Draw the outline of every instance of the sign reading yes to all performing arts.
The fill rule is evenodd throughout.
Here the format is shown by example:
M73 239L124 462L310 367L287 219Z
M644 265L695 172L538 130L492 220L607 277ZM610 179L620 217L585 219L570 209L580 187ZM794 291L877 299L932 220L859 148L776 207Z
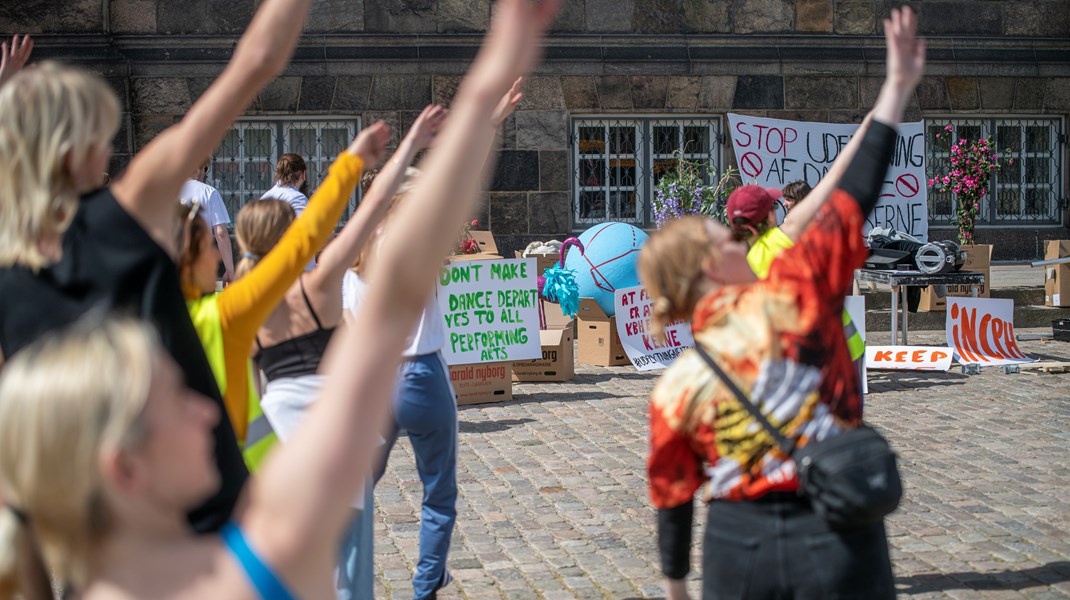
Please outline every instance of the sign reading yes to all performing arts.
M680 353L694 345L690 323L685 321L679 321L672 323L666 328L664 340L656 340L650 328L653 301L649 297L642 286L620 288L615 291L615 313L618 333L623 347L632 364L640 371L645 371L664 368L670 365Z
M446 338L443 353L447 363L451 365L534 359L542 358L539 330L536 259L507 259L503 260L480 260L455 262L443 267L440 272L437 291L437 301L444 319Z
M743 182L778 188L797 180L806 180L812 187L817 184L858 129L858 125L805 122L754 117L729 113L730 132L737 161ZM900 124L895 147L876 208L866 219L863 234L875 227L890 227L928 242L928 215L923 122Z

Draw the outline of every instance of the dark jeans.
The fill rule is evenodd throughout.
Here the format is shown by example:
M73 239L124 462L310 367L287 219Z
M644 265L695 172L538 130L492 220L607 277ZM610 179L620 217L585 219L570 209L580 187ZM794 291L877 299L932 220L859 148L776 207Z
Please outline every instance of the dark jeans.
M883 523L859 529L840 531L831 529L823 518L813 512L808 501L793 494L780 493L750 502L716 501L710 504L703 547L703 599L829 599L838 598L879 599L896 597L888 547Z

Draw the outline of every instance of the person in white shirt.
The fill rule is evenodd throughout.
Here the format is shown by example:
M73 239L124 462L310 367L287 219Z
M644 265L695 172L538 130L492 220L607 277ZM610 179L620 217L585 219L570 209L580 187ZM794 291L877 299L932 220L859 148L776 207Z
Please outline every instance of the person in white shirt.
M215 239L225 269L223 277L224 284L229 284L234 278L234 264L230 236L227 227L231 221L222 197L217 189L203 182L212 161L208 158L183 186L179 195L180 200L185 204L197 204L202 207L199 213L206 221Z
M308 199L307 164L300 155L293 153L287 153L280 158L276 166L274 187L268 190L260 199L278 199L289 203L294 210L295 216L299 217L307 205Z
M300 216L308 203L308 197L307 164L299 154L293 153L288 153L279 158L275 172L275 185L262 196L259 200L275 199L287 202L293 209L296 217ZM305 271L310 272L315 266L316 262L314 258L306 266Z

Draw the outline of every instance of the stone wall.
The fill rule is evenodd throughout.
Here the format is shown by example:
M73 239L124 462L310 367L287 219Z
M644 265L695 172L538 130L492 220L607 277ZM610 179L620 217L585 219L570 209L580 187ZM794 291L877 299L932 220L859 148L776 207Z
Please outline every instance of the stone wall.
M883 0L568 0L548 44L547 59L527 84L524 104L506 125L502 151L480 219L493 228L505 253L534 239L559 238L571 230L570 118L582 114L723 114L729 111L776 118L857 123L873 103L882 80L883 55L880 18L894 2ZM449 103L490 19L490 0L316 0L293 64L261 93L248 114L286 116L359 115L366 124L382 118L402 132L428 102ZM54 58L78 63L105 76L123 102L124 125L116 141L115 172L123 167L135 151L184 114L222 69L260 0L30 0L0 4L0 31L37 33L36 59ZM1070 0L927 0L914 2L930 47L928 73L909 108L908 120L929 116L1070 115ZM1070 237L1066 228L980 232L981 239L999 234L996 259L1033 257L1046 237ZM730 144L724 144L725 165L734 163ZM1064 155L1063 197L1070 181Z

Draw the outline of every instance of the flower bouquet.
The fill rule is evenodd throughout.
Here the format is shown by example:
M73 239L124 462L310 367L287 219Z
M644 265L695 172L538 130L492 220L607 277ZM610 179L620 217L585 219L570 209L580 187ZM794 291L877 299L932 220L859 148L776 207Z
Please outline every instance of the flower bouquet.
M465 222L460 233L452 253L454 255L460 255L475 254L479 253L481 249L478 243L471 234L472 228L480 226L478 220L472 220L469 222Z

